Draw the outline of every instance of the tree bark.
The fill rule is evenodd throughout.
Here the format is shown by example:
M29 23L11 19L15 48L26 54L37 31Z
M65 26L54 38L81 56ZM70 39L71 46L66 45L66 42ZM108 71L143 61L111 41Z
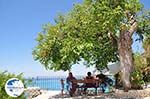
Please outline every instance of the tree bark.
M136 30L137 24L136 22L134 23L133 23L129 30L127 30L121 31L121 32L118 43L118 48L120 61L121 69L121 79L123 83L124 89L124 91L127 91L131 88L130 75L133 70L133 60L132 49L131 44L132 46L132 36L133 32L137 31Z
M130 75L134 68L133 63L134 59L133 61L132 47L131 44L132 46L132 36L135 31L136 33L137 27L137 23L134 17L135 16L131 16L130 20L128 25L130 25L130 28L128 28L125 26L121 28L121 32L119 38L111 33L111 32L108 33L108 37L112 40L113 45L118 47L118 51L120 60L121 74L121 80L123 83L124 91L128 91L131 88Z
M121 37L118 44L119 46L118 45L119 49L119 54L121 69L121 80L123 81L123 85L125 89L125 91L128 91L129 88L131 88L130 77L130 75L133 69L133 64L132 51L131 47L132 41L131 37L129 36L129 32L123 32L125 33L121 33Z
M123 83L124 89L124 91L128 91L131 87L130 76L131 72L134 70L133 61L132 46L132 36L135 31L136 31L137 27L137 22L133 19L134 20L130 20L134 22L132 23L129 30L126 30L126 29L121 31L120 36L118 42L118 48L120 60L121 72L121 79Z

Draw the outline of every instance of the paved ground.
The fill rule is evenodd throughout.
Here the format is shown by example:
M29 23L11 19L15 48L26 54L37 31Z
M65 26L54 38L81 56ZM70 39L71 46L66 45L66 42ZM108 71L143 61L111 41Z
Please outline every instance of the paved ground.
M150 88L146 88L148 89L140 90L130 90L129 92L125 92L122 90L120 90L116 89L115 92L107 93L103 94L105 93L98 93L98 94L96 97L94 94L94 90L93 92L89 91L91 92L87 95L82 95L76 94L75 96L71 97L67 94L66 93L63 97L60 93L60 91L56 91L50 90L49 91L45 90L40 90L40 94L39 91L39 89L37 89L38 93L38 95L35 89L34 90L28 90L33 92L28 92L33 94L31 94L33 97L27 99L150 99ZM36 95L33 95L34 94Z
M85 96L87 95L79 96L79 95L72 97L67 96L69 95L60 96L62 95L56 95L52 97L48 98L51 99L150 99L150 89L147 89L143 90L130 90L129 92L125 92L122 90L115 90L117 91L113 93L99 94L96 96L91 95Z

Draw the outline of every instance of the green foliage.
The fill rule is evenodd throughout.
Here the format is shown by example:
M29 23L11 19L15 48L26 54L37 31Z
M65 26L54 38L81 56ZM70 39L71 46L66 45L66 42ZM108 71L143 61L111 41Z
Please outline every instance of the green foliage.
M141 69L147 66L146 65L146 64L144 60L143 62L144 58L141 53L135 53L134 56L134 62L135 68Z
M131 15L134 15L140 11L142 7L142 4L140 4L139 0L83 0L85 1L81 4L76 4L73 8L68 14L64 15L58 15L58 16L55 20L56 23L53 25L49 23L44 26L42 32L40 32L37 38L37 45L33 51L33 56L35 60L37 60L44 65L46 69L60 70L64 70L65 71L70 69L73 64L77 63L83 59L85 61L86 65L87 66L91 66L96 65L97 68L102 68L106 66L108 62L113 62L118 61L118 50L116 46L113 46L112 41L108 36L108 32L111 32L114 36L118 36L120 35L122 26L127 26L127 29L130 25L129 23Z
M146 66L146 64L144 60L143 62L144 58L140 53L135 53L134 56L134 69L135 69L133 73L132 71L131 80L132 83L138 85L136 86L143 84L145 82L143 78L143 77L147 75L143 75L143 70Z
M132 78L131 76L132 80L132 83L139 85L143 84L145 82L149 81L149 73L146 73L149 71L145 71L145 67L146 69L147 67L148 66L146 61L143 61L147 58L143 55L145 54L136 53L135 55L134 53L134 60L135 70L132 74Z
M132 72L131 77L131 83L137 86L139 86L143 84L144 84L143 75L140 69L141 68L137 68L133 71L135 72Z
M139 54L135 54L134 57L135 61L134 62L134 67L135 67L133 72L131 74L131 82L133 87L134 85L134 88L139 88L139 85L140 87L143 83L144 84L143 76L142 72L141 68L142 69L143 64L141 60L141 56Z
M143 10L139 13L138 20L138 27L137 32L138 34L143 34L147 37L148 36L150 36L150 10ZM140 36L141 36L142 35L140 35Z
M20 96L16 98L11 97L8 95L7 94L5 91L5 84L7 81L8 80L11 78L17 78L23 81L24 83L24 80L22 76L22 74L17 75L6 72L0 72L0 99L25 99L25 97L23 93L21 96Z
M145 60L145 66L147 66L143 69L144 81L146 82L150 82L150 34L147 34L147 35L144 40L143 46L144 48L144 52L143 56L145 57L143 57Z
M144 53L146 57L144 58L150 58L150 34L147 34L145 37L143 44L143 47L145 51L144 52ZM150 63L150 62L149 61L149 63Z

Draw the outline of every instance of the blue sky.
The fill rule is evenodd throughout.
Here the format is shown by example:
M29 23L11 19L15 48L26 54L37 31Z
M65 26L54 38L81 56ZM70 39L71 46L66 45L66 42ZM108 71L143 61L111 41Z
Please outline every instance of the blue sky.
M23 72L25 76L32 76L45 75L52 76L61 75L65 75L67 74L61 71L60 72L46 71L43 66L39 63L33 60L32 54L32 50L36 44L35 37L36 39L38 32L42 31L42 25L47 23L49 22L54 23L54 19L58 13L65 13L71 9L74 3L82 2L82 0L0 0L0 70L9 70L7 71L14 73L18 73L16 74ZM145 7L145 8L149 8L150 0L140 0L144 3ZM74 74L79 72L78 66L74 66L73 70ZM84 74L90 69L86 70L85 71L85 67L80 67L80 71L82 68L83 72L79 74ZM141 49L141 46L137 46L135 43L134 48L134 49L139 50Z

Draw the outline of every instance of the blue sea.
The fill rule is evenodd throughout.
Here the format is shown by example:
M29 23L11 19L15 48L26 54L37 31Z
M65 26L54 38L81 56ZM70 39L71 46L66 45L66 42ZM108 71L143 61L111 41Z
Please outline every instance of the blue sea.
M32 78L29 78L25 80L29 82L25 85L28 87L38 87L42 89L51 90L61 90L62 86L61 88L61 84L60 80L63 79L66 87L66 77L36 77ZM79 79L82 79L84 77L82 76L80 76L75 78Z
M27 87L40 87L41 89L52 90L61 90L61 84L60 80L62 79L66 80L64 79L66 78L47 78L43 77L45 78L39 77L35 78L26 79L27 82L28 80ZM65 82L67 81L63 81Z
M28 87L40 87L41 89L52 90L61 90L61 84L60 80L63 79L66 86L66 77L35 77L33 78L27 78L26 81L27 84L25 85ZM78 77L76 78L80 79L83 77Z

